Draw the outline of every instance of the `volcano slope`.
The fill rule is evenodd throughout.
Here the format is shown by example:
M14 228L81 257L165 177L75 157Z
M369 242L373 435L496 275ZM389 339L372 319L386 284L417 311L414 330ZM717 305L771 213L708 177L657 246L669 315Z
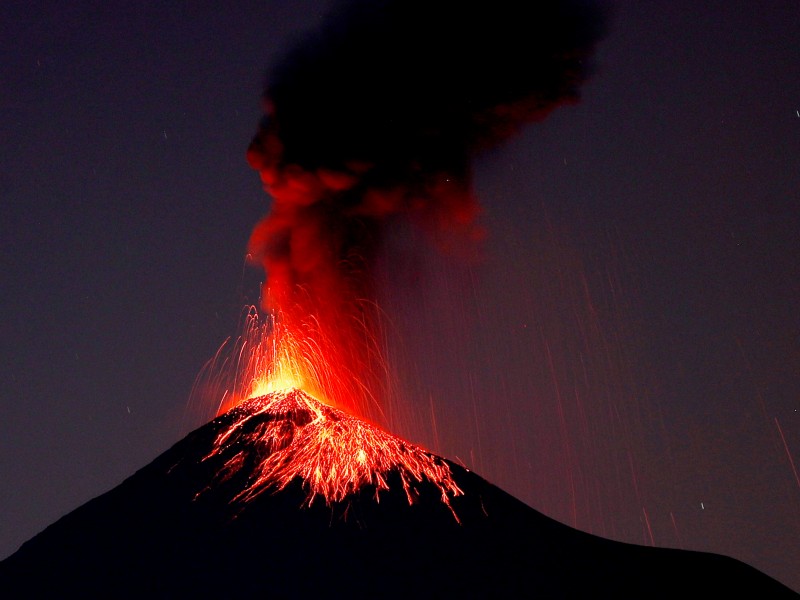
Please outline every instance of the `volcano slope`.
M470 471L323 404L298 390L287 390L248 401L198 429L115 488L71 512L22 545L18 551L0 563L0 589L4 598L63 597L100 598L146 598L347 597L351 598L436 597L644 598L710 595L715 598L744 592L758 598L798 598L798 594L745 563L717 554L631 545L587 534L546 517Z

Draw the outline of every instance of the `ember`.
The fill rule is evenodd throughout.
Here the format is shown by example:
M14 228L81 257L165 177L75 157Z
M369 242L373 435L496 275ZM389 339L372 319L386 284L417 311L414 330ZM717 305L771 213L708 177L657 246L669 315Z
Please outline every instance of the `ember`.
M225 465L217 478L224 480L248 468L248 485L232 500L245 502L268 490L280 490L299 477L308 492L307 501L309 505L319 496L329 504L344 501L367 485L374 488L377 501L381 492L388 490L387 475L391 472L399 473L409 503L413 505L416 495L415 486L426 481L434 484L441 492L441 500L452 509L449 498L462 494L448 466L442 459L371 424L329 406L297 388L288 388L244 401L225 415L230 421L217 437L213 450L205 459L217 456L225 457Z

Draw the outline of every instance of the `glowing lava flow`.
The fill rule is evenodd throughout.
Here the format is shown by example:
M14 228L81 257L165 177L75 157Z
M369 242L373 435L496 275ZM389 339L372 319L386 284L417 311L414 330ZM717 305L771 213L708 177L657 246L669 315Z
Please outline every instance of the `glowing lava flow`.
M330 504L344 501L367 486L374 488L376 501L381 491L389 490L388 474L398 473L409 503L413 504L417 494L416 485L426 482L434 484L441 493L441 499L453 512L450 499L463 493L454 480L450 468L444 460L377 427L323 403L297 388L290 388L247 400L230 410L224 417L230 421L217 437L213 450L206 458L220 456L225 459L223 469L217 476L224 481L243 471L247 474L247 484L233 500L247 502L267 490L282 490L298 477L308 493L307 502L309 506L318 496Z

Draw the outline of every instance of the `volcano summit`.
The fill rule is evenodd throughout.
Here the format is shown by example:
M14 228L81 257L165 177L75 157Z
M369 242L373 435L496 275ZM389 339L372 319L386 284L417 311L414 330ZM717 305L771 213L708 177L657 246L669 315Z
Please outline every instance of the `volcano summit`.
M578 531L542 515L470 471L329 406L294 388L247 401L197 430L115 488L70 513L27 542L0 565L0 585L5 597L159 598L328 597L603 597L616 598L671 597L683 594L722 596L745 590L764 598L798 597L791 590L744 563L719 555L623 544Z

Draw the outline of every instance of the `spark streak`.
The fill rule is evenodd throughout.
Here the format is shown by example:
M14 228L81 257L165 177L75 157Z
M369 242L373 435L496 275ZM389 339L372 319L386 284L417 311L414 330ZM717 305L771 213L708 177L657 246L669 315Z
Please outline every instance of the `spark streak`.
M268 490L281 490L299 478L308 494L306 503L310 506L318 496L328 504L343 502L366 486L373 488L377 501L381 492L389 489L388 477L391 472L399 473L409 504L413 504L418 495L417 486L425 482L431 483L439 489L442 502L448 506L458 521L449 499L463 493L454 480L449 467L443 459L384 431L373 425L325 404L299 389L289 388L247 400L224 415L231 421L217 437L212 451L205 459L220 455L227 460L217 479L223 481L248 468L248 485L233 498L233 502L249 502Z
M798 476L798 472L781 427L777 418L774 419L782 441L796 482L800 489L800 476Z

